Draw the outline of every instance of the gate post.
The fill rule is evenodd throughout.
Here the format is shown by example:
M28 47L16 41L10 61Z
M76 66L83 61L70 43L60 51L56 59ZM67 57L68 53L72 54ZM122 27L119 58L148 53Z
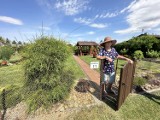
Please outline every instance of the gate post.
M102 60L104 59L100 60L100 100L104 99L103 98L103 96L105 84L102 82L104 78L103 72L104 64L104 60Z
M3 89L2 94L2 104L3 112L1 116L1 120L5 120L4 119L6 112L6 108L7 110L6 105L6 98L5 100L6 96L6 92L5 89Z
M133 82L134 78L135 74L134 76L135 72L137 61L138 60L134 59L133 62L134 60L133 65L132 78L131 82L131 86L130 93L132 92Z

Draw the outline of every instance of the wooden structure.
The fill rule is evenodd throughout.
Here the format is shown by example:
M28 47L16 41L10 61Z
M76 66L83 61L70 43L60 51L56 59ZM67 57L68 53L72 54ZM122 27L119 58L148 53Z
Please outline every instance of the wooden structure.
M95 42L82 41L78 41L76 45L78 49L77 48L77 53L76 54L80 56L85 55L96 55L97 53L97 46L100 46Z
M118 93L117 91L118 95L114 97L117 99L116 100L115 105L115 109L118 110L124 102L127 97L129 94L130 93L132 92L132 88L134 76L136 64L136 62L132 63L134 64L126 63L122 69L121 67L120 78L118 89ZM100 99L103 100L104 87L105 87L104 83L102 82L104 77L103 72L104 60L101 60L100 71ZM110 96L109 94L108 96Z
M136 62L132 63L134 64L126 63L125 65L122 69L121 67L120 79L120 82L118 92L117 108L117 110L119 109L124 102L127 97L129 94L130 93L132 92L132 88L133 84L134 76L136 64Z

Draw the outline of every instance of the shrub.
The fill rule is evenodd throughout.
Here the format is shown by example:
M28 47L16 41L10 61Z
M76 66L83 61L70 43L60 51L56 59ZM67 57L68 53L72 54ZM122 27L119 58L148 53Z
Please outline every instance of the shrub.
M159 52L153 50L149 50L151 51L146 52L146 56L150 58L158 58L160 56Z
M37 109L41 107L47 108L52 105L51 104L59 101L64 99L68 95L72 85L74 77L72 71L68 71L64 70L64 64L69 55L71 55L67 45L65 42L57 40L51 37L44 37L37 39L34 43L27 47L27 54L28 59L25 65L25 85L26 97L27 101L29 104L29 111L32 111Z
M9 108L16 105L17 104L22 100L21 92L21 88L19 88L19 87L15 85L12 85L5 88L5 101L4 101L6 105L6 108ZM2 102L0 102L0 109L3 109L2 105L3 107ZM2 95L0 97L1 101L2 100ZM1 94L3 93L0 93Z
M140 60L144 58L143 52L140 50L136 50L133 55L134 58Z
M146 79L142 77L135 77L133 83L135 85L145 85L147 83L147 79Z
M122 55L126 55L128 50L124 48L125 49L120 50L120 52Z
M11 56L14 52L15 51L11 48L13 47L8 46L4 46L0 48L0 59L7 60L9 60Z

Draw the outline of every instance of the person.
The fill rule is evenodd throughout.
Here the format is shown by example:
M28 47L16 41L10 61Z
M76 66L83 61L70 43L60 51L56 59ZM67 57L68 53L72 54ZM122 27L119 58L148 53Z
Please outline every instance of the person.
M116 44L117 41L116 40L112 40L111 37L105 37L103 42L100 45L104 47L101 49L100 50L98 56L97 54L97 59L102 60L100 59L104 59L104 68L103 66L104 80L102 81L105 85L106 83L105 93L111 94L115 94L114 93L112 89L112 85L115 81L115 76L114 61L116 58L119 59L125 60L132 64L133 62L132 60L123 56L118 54L115 48L113 47L112 46Z

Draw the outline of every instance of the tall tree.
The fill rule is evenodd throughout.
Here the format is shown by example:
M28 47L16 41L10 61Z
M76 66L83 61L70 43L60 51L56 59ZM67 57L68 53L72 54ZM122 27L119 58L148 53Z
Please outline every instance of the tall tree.
M4 42L8 45L10 45L11 42L10 41L7 37L6 39L6 42Z
M0 36L0 41L1 43L5 43L5 42L4 38Z
M12 44L16 44L18 43L14 40L13 42L12 40Z

